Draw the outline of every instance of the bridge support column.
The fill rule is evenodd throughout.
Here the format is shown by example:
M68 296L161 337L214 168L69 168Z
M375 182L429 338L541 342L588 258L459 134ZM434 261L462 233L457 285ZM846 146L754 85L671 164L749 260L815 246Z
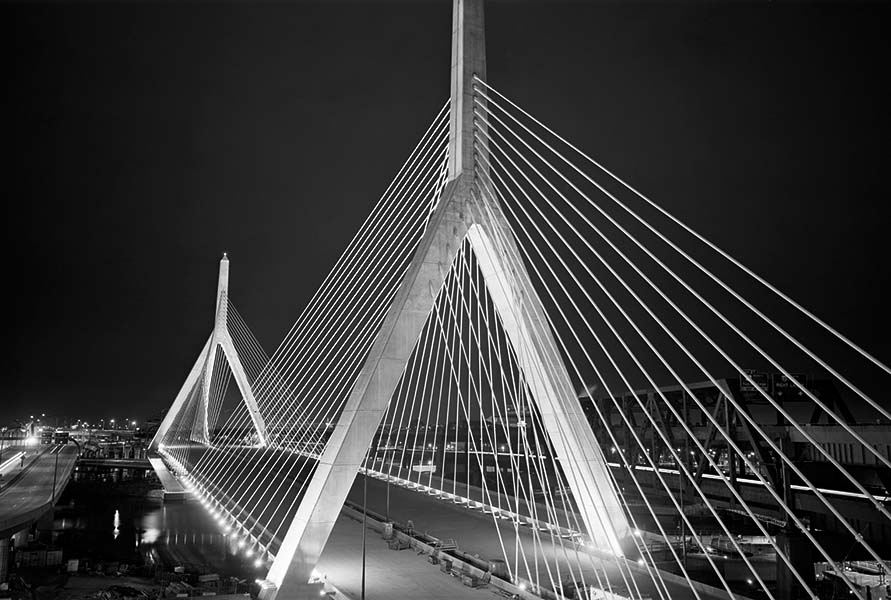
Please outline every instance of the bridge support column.
M192 441L207 445L211 444L211 432L212 424L208 423L208 407L210 388L216 364L216 349L221 348L241 394L258 439L259 445L265 447L268 443L268 434L264 420L228 328L228 295L229 261L225 252L220 262L215 312L215 318L213 330L168 413L164 417L150 445L150 450L157 450L172 426L176 417L193 401L193 393L199 395L196 417L191 437Z
M786 529L776 537L777 546L787 555L796 571L802 576L809 586L813 586L815 582L814 564L811 544L801 532L796 529ZM777 597L786 599L795 600L809 598L795 576L782 559L777 558Z
M474 147L475 134L485 126L474 121L474 76L485 79L486 66L482 0L454 0L450 137L447 182L425 232L354 385L267 576L273 585L264 600L315 598L307 583L407 364L463 243L467 240L478 259L487 286L532 392L554 450L566 473L568 482L592 542L600 549L620 552L631 531L613 489L604 457L584 415L540 301L526 271L509 226L495 198L484 198L476 179L476 169L486 170L476 159L486 154L486 147Z
M261 589L258 595L258 600L316 600L324 596L324 582L318 582L299 584L290 584L283 590L278 589L275 585L267 581L261 582Z

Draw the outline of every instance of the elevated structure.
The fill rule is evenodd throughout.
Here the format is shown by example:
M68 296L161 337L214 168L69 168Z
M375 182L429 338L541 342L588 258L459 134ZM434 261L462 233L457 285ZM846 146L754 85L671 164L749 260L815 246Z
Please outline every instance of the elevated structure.
M486 71L483 0L455 0L453 6L450 136L447 184L400 288L388 312L267 577L275 586L279 598L305 598L314 594L306 586L401 377L465 237L470 242L542 417L555 451L564 468L590 538L603 550L619 552L623 540L630 534L626 518L612 489L605 460L581 409L537 297L497 202L485 198L477 186L475 170L487 168L475 147L480 126L474 115L474 78L484 79Z
M187 492L180 482L171 473L161 458L153 457L149 459L151 467L155 472L161 482L163 491L163 499L165 502L186 500Z
M774 294L811 328L821 330L872 368L891 376L889 368L538 120L486 81L483 0L454 0L451 94L370 215L270 359L227 298L228 260L221 263L214 329L154 442L166 464L258 569L268 567L262 598L317 598L321 579L310 577L358 471L375 477L387 520L392 485L412 490L419 520L446 505L476 529L479 513L491 515L492 528L475 550L498 558L502 588L522 598L617 596L642 598L737 597L750 591L772 600L846 591L860 600L877 596L852 579L843 561L867 560L881 573L891 552L891 514L887 492L891 455L882 443L891 411L870 396L871 379L855 384L790 332L749 299L748 283ZM230 364L248 409L231 412L223 429L213 424L230 380L218 360ZM839 387L840 395L828 394L783 366L814 361ZM872 410L877 435L855 424L845 405L849 396ZM747 275L741 285L723 280L725 267ZM810 411L808 426L789 410L792 403ZM770 425L752 414L754 405L773 412ZM758 371L742 368L756 354ZM761 368L776 375L767 386ZM691 369L704 383L689 384ZM253 378L248 386L241 359ZM834 539L813 534L833 530Z
M268 445L268 432L250 384L228 328L228 298L229 260L225 252L220 262L216 300L214 326L210 335L187 377L173 404L162 421L149 448L156 451L176 418L185 408L190 398L195 394L200 395L192 436L193 441L207 445L211 443L208 419L209 407L209 393L217 359L217 348L221 349L224 357L230 368L246 407L261 446Z
M35 522L54 507L74 472L78 456L78 448L73 445L55 445L47 447L36 456L32 456L24 461L24 469L12 477L8 477L0 491L0 540L5 541L7 537Z

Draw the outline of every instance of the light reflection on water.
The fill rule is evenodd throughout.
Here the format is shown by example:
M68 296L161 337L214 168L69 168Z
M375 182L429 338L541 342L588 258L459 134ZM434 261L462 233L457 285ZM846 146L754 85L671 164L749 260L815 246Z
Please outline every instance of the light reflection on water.
M108 562L112 561L134 565L143 564L171 569L178 566L251 580L266 574L255 567L252 560L238 552L237 542L229 535L223 533L220 527L196 501L164 504L138 497L90 493L77 489L65 498L56 510L52 536L56 544L64 549L66 557Z

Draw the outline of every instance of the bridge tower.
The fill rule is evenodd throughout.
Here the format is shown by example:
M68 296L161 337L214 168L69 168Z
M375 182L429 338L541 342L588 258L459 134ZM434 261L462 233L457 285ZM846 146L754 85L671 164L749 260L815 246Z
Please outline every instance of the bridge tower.
M267 576L264 600L318 597L318 589L307 584L400 379L446 277L464 240L468 238L479 262L486 283L523 370L592 541L602 549L619 552L631 531L611 483L606 462L578 401L537 293L521 260L506 219L495 199L483 197L476 183L476 171L486 169L478 154L487 152L483 137L476 134L485 125L474 118L474 107L485 100L474 91L475 77L485 81L486 71L483 0L453 0L450 129L448 179L441 198L360 373Z
M185 408L189 398L200 390L200 396L195 427L192 432L193 440L210 446L210 426L208 422L209 394L214 371L217 366L217 348L221 349L224 357L229 366L246 406L261 446L268 445L268 432L254 395L228 328L228 300L229 260L225 252L220 261L213 330L199 355L174 402L162 421L150 445L150 450L156 450L168 432L178 414Z

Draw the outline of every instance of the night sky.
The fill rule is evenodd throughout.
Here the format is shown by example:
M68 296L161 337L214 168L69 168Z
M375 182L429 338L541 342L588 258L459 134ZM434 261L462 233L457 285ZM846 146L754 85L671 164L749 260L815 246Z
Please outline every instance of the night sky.
M0 6L4 93L0 99L4 158L6 328L0 398L2 424L37 411L76 417L149 416L169 405L212 327L217 261L228 250L231 262L231 298L271 354L448 95L451 1L412 3L135 3ZM841 5L492 2L487 6L488 81L885 361L891 360L888 249L891 209L886 151L891 135L889 7L878 4Z

